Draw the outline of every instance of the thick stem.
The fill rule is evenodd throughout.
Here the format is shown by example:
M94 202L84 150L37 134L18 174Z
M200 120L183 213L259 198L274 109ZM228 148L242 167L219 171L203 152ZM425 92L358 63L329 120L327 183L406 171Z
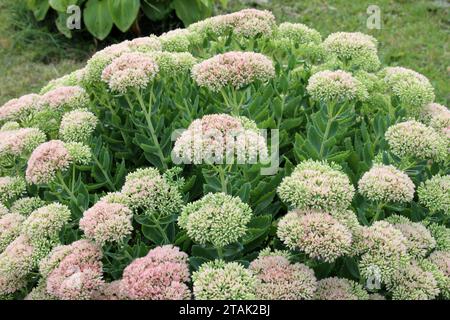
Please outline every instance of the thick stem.
M149 109L148 111L146 107L142 97L139 91L135 89L135 94L137 98L141 108L145 115L145 118L150 131L151 136L154 144L157 148L158 150L157 152L161 162L164 169L168 169L168 167L165 161L165 159L154 128L151 119L151 99L149 102Z
M58 172L57 175L57 177L59 184L70 197L70 198L75 204L82 214L85 210L85 209L79 205L78 201L73 192L66 184L60 172Z
M109 176L103 167L100 163L98 159L94 154L93 156L94 160L97 165L104 176L107 182L107 183L112 191L116 191L116 189L114 185L110 179Z
M379 203L376 208L376 212L373 218L372 219L372 223L377 222L380 216L380 214L384 211L382 210L385 204L383 203Z

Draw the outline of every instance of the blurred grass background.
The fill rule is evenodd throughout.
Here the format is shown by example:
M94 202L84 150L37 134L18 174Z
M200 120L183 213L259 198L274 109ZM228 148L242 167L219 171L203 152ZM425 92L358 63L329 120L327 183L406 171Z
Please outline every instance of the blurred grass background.
M436 88L437 101L449 106L450 94L449 86L450 66L450 54L448 48L450 41L450 3L446 0L364 0L357 1L343 0L310 0L306 1L294 0L255 0L239 1L231 0L227 8L229 12L248 7L271 10L275 15L278 22L286 21L303 23L320 31L324 37L333 32L340 31L359 31L373 35L380 41L380 55L384 64L408 67L426 75ZM45 25L37 23L30 12L26 10L25 1L9 0L1 0L0 5L0 105L12 98L31 92L36 92L48 81L82 67L86 60L95 51L95 42L91 39L67 39ZM381 30L368 30L366 26L367 15L366 10L369 5L377 5L381 8Z

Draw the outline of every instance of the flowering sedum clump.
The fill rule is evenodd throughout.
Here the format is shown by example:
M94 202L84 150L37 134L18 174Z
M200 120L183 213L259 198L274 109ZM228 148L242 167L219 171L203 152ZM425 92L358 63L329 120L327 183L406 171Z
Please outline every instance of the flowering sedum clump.
M340 70L332 71L326 70L324 71L320 71L316 73L310 78L306 89L313 100L321 102L336 102L341 103L345 102L360 101L366 100L368 95L367 90L363 84L350 73L345 71Z
M207 163L213 164L246 163L255 163L260 159L266 159L268 155L266 140L259 132L256 123L244 117L233 117L226 114L212 114L193 121L186 130L176 140L172 153L183 163L188 164L192 163L196 164Z
M342 172L342 168L338 165L333 163L329 164L324 162L308 160L301 163L297 166L289 177L285 177L279 186L277 192L283 202L292 208L307 209L319 209L327 211L335 209L344 209L348 208L354 195L354 188L346 174Z
M10 209L12 213L18 213L22 215L27 216L37 209L44 206L46 203L45 201L38 197L25 197L17 200L13 203L12 204Z
M265 82L274 77L275 73L273 62L268 58L262 54L250 52L239 52L235 51L215 56L196 65L192 69L192 75L195 81L199 86L208 88L213 91L219 91L226 86L230 86L239 89L251 84L256 81Z
M343 225L331 216L326 213L317 211L291 211L279 221L277 235L285 244L288 248L303 251L312 258L330 262L341 256L348 254L351 248L352 236L351 232Z
M231 262L227 263L222 260L216 260L204 264L192 275L193 285L193 291L194 295L197 300L251 300L256 298L256 292L259 281L250 271L246 269L240 264L236 262Z
M385 137L389 145L391 152L398 157L403 158L408 158L408 157L426 160L444 161L448 156L448 141L441 135L432 128L428 127L421 123L413 120L411 120L390 126L386 132Z
M381 71L384 78L384 80L392 92L393 96L398 99L401 104L404 105L409 114L414 116L419 115L422 109L428 104L433 102L435 97L433 88L429 80L421 74L410 69L399 67L388 67Z
M71 160L70 154L62 141L58 140L51 140L53 141L46 142L38 146L33 152L29 158L26 173L26 178L29 183L40 184L51 182L59 171L63 171L69 167Z
M93 239L97 243L101 245L107 242L120 242L122 239L130 234L132 230L131 218L132 214L131 210L121 204L113 203L109 203L106 201L100 201L84 213L82 218L79 223L80 227L84 232L87 238Z
M195 241L201 244L206 244L208 243L220 248L237 241L246 234L248 224L252 216L252 212L250 207L238 198L221 193L215 194L208 194L201 199L185 206L178 220L180 227L186 230L189 236Z
M124 271L120 286L123 295L129 299L138 300L179 300L190 299L191 293L186 283L190 279L186 253L182 252L176 247L170 245L166 245L151 250L145 257L134 260Z
M333 300L450 299L449 158L450 112L442 98L445 93L435 93L430 80L414 70L384 64L378 55L378 39L359 32L334 32L326 37L309 25L279 21L267 10L246 9L195 22L186 27L123 41L96 52L81 69L51 81L36 94L28 94L0 105L0 299L55 300L180 300L188 299Z
M26 184L24 179L20 177L15 177L5 176L0 178L0 202L4 205L14 200L24 194L26 190Z
M125 182L122 188L121 192L126 198L126 205L130 207L135 213L142 212L149 215L166 216L179 212L183 203L181 195L177 187L169 183L164 177L160 175L157 169L153 168L141 168L127 175Z
M265 250L260 252L259 257L251 263L249 268L261 282L257 284L256 298L266 300L309 300L313 298L316 290L317 282L314 271L305 265L300 263L292 264L284 254L276 251L272 252Z
M2 252L13 240L19 236L22 229L22 225L25 220L25 217L17 213L8 213L0 217L0 252Z
M325 39L323 44L326 52L328 54L332 57L336 56L348 69L357 68L368 71L375 71L380 67L380 62L377 53L377 40L371 36L358 32L338 32L330 35Z
M441 176L437 175L426 181L421 184L418 189L419 202L426 207L432 212L441 212L446 215L450 215L450 175Z
M91 112L86 109L79 109L66 113L63 117L60 126L59 131L59 135L62 140L68 142L84 142L89 140L97 125L98 121L97 117Z
M158 73L159 67L151 57L142 53L126 53L114 59L103 71L101 76L102 80L108 84L111 91L124 94L129 90L133 88L140 89L144 89Z
M362 176L358 183L358 189L359 193L371 201L384 203L389 202L395 202L400 203L405 202L409 202L413 199L415 186L409 177L404 173L391 165L389 166L376 164Z
M318 282L317 287L316 298L320 300L367 300L369 297L367 292L357 283L353 281L343 278L331 277L329 278L325 278L319 281Z

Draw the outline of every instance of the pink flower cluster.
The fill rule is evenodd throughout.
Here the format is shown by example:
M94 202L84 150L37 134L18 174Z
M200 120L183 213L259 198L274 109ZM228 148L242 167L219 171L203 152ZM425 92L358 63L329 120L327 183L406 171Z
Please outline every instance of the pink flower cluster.
M59 257L60 261L49 274L46 287L48 293L62 300L85 300L90 299L95 296L104 284L102 277L102 264L100 260L102 256L101 249L96 245L86 240L80 240L68 245L69 249L62 251L59 249L51 253L51 255L55 252ZM60 254L62 252L66 255L61 259Z
M226 114L214 114L207 115L200 119L194 120L176 141L172 154L179 158L185 163L189 163L200 164L204 162L222 164L225 160L227 164L235 160L239 163L256 163L258 159L265 160L268 155L266 140L258 131L255 123L243 117L233 117Z
M53 109L61 110L62 109L70 109L86 107L89 101L86 91L82 88L78 86L62 86L54 89L48 92L41 96L40 102L39 102L41 106L47 106Z
M188 256L177 248L167 244L166 246L158 247L150 251L145 257L137 259L125 268L121 285L123 294L129 299L156 300L177 300L188 299L191 297L191 293L185 282L189 282L189 269L187 261Z
M84 231L86 237L93 240L101 246L107 242L120 242L125 237L131 233L132 229L132 225L131 220L132 214L131 210L122 204L114 203L109 203L106 201L99 201L92 207L85 212L79 223L80 229Z
M112 61L103 71L102 76L102 80L108 84L110 89L123 94L127 92L128 89L133 88L138 88L142 89L146 87L157 74L159 70L158 66L152 58L143 53L125 53Z
M39 95L35 94L28 94L16 99L13 99L5 103L0 109L0 121L15 120L19 120L20 117L25 115L36 108L38 104Z
M217 55L196 65L192 69L192 76L199 86L206 87L213 91L218 91L228 85L238 89L248 85L256 81L266 82L275 76L275 70L272 61L262 54L251 52L243 52L234 51L223 54Z
M229 30L233 30L233 33L237 35L249 38L253 38L259 35L267 36L272 34L276 26L275 16L270 11L264 10L265 11L254 9L245 9L234 13L212 17L191 25L188 27L191 31L206 35L211 34L217 37L225 35Z
M51 140L40 145L34 150L29 159L26 171L26 180L31 183L37 184L48 183L54 179L57 171L66 169L69 166L71 158L63 142L58 140Z
M22 129L4 131L0 132L0 156L5 155L11 155L16 156L25 155L31 153L37 146L45 141L46 137L44 133L40 130L36 128L20 128Z
M287 258L275 252L265 256L261 256L250 264L250 269L260 281L257 285L257 299L282 300L296 300L313 299L317 283L313 270L301 263L291 264Z
M26 283L26 278L33 267L35 250L28 240L25 236L20 236L9 244L6 248L0 255L0 296L1 296L13 293L22 288Z

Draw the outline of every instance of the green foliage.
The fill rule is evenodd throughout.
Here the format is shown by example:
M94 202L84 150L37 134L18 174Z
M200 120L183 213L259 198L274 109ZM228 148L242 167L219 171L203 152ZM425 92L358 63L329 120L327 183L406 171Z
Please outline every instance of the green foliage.
M166 0L162 1L158 0L92 0L27 0L27 8L31 10L38 21L49 19L53 20L59 32L70 39L75 30L70 30L67 26L67 20L73 12L68 10L69 6L76 5L82 9L84 24L89 33L99 40L104 40L111 32L114 26L124 33L129 31L134 23L139 28L139 22L143 19L148 19L151 21L160 21L166 19L173 12L182 21L185 26L210 16L213 14L214 0ZM52 10L56 11L56 18L48 11ZM226 5L225 1L222 5Z

